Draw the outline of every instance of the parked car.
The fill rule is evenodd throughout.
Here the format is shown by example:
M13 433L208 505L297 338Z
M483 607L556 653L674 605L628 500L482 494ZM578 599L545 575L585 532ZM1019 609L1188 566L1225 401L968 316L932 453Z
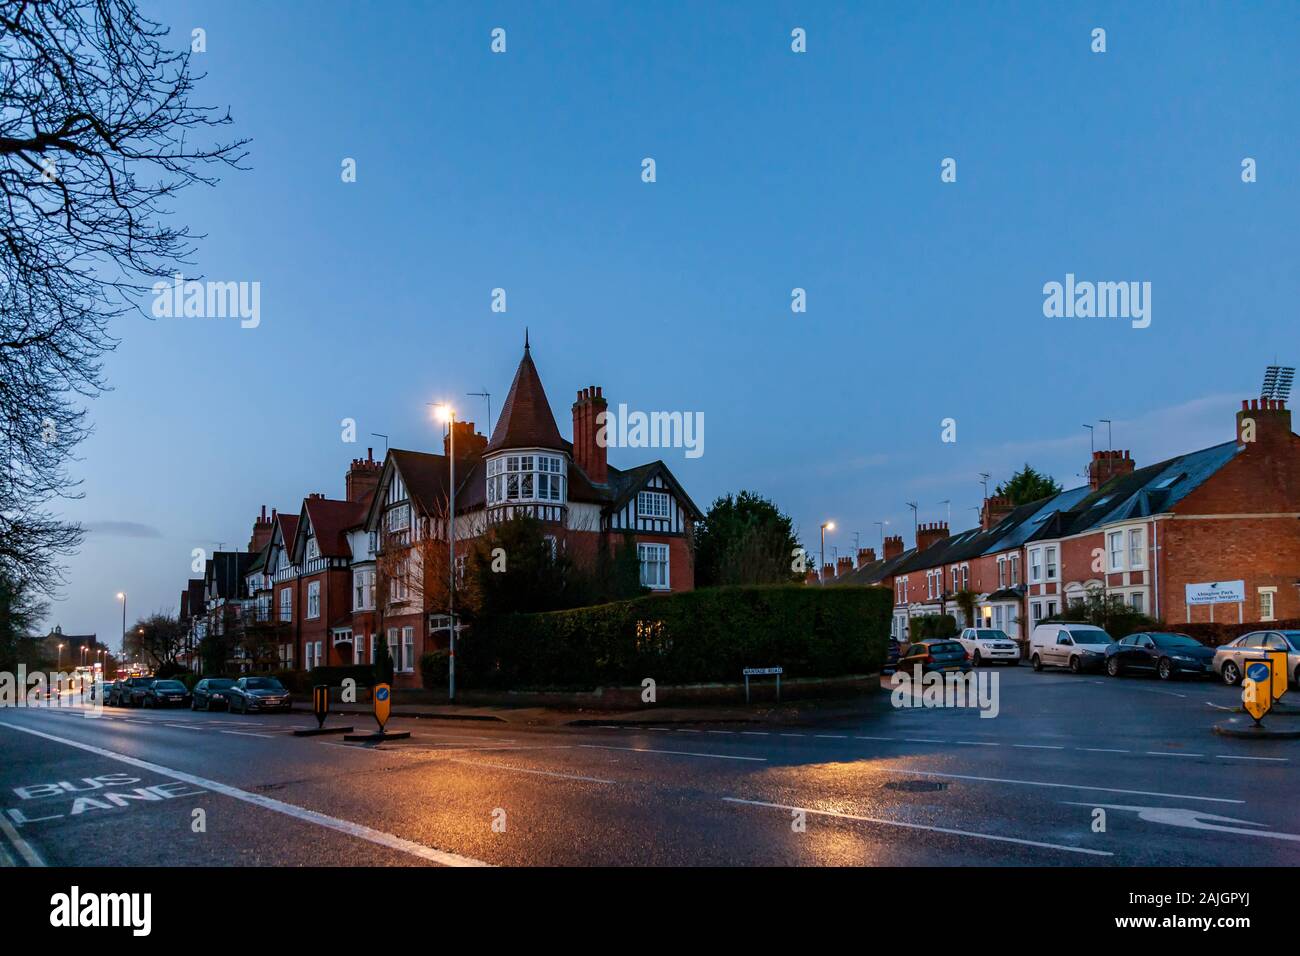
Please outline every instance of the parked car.
M1019 646L1001 629L979 628L964 628L957 639L965 651L970 655L972 664L977 667L986 662L991 663L999 662L1014 665L1019 664L1020 654Z
M119 700L122 706L132 707L140 706L147 688L153 681L154 677L132 677L124 681L119 693Z
M1115 642L1105 630L1094 625L1079 623L1052 623L1036 625L1031 635L1029 652L1031 665L1035 671L1041 671L1045 667L1065 667L1075 674L1101 669L1105 663L1107 650Z
M1265 650L1287 650L1287 670L1293 682L1300 685L1300 631L1254 631L1241 636L1215 650L1212 668L1221 678L1225 684L1232 685L1238 684L1244 671L1243 659L1260 658Z
M189 691L181 681L168 679L156 679L147 684L141 699L141 707L152 708L174 706L185 706L189 703L190 697Z
M234 679L224 678L203 678L197 682L193 690L191 701L191 709L210 711L217 707L223 708L228 707L228 691L235 683Z
M914 642L902 650L897 666L898 670L911 673L918 664L923 672L968 672L971 668L971 662L965 650L959 642L951 637L941 639L927 639Z
M107 706L123 706L122 695L122 691L125 684L125 679L117 679L105 686L104 704Z
M291 708L289 692L275 677L245 677L236 680L227 691L229 709L233 712L246 713L254 711L264 711L277 710L288 712Z
M1107 673L1114 678L1127 671L1153 671L1163 680L1168 680L1180 674L1203 675L1211 673L1215 652L1188 635L1168 632L1140 632L1127 636L1107 649L1106 664Z

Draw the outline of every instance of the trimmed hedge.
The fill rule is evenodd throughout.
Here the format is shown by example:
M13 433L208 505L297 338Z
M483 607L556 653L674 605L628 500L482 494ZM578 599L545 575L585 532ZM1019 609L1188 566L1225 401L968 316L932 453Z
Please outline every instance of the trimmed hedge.
M885 660L894 595L886 588L854 586L823 588L800 585L767 585L711 588L669 595L650 596L592 607L546 613L509 615L480 620L458 649L458 676L467 687L506 689L591 689L598 686L634 685L649 677L662 684L741 681L744 667L782 666L787 677L827 677L879 671Z
M440 650L423 654L420 658L419 664L423 688L431 690L443 690L448 687L450 654L446 651Z
M345 679L353 679L358 687L372 687L377 683L374 666L368 665L325 666L314 667L309 673L306 682L309 687L320 684L324 684L333 687L340 687Z
M948 614L938 615L932 614L915 617L909 622L910 632L916 639L941 638L956 637L960 630L957 625L957 618L953 615Z
M1211 647L1221 646L1246 633L1264 630L1300 630L1300 620L1290 619L1280 621L1235 623L1223 622L1173 623L1166 625L1153 626L1147 630L1163 630L1186 634Z

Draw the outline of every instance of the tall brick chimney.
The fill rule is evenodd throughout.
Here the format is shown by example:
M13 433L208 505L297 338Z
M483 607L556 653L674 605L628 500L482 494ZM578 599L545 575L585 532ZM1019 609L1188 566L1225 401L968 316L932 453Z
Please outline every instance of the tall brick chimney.
M995 496L984 499L981 515L981 528L986 531L994 527L1008 514L1015 508L1008 497L1002 496Z
M845 555L837 557L836 568L836 576L838 577L851 572L854 569L852 557Z
M1094 451L1088 469L1090 488L1095 491L1114 477L1133 473L1135 465L1128 450L1102 450Z
M456 421L453 426L455 430L455 449L457 461L482 455L488 442L487 437L475 431L475 423ZM450 433L444 436L444 456L450 455Z
M937 542L947 538L950 534L946 521L919 525L916 534L918 550L925 550Z
M815 568L809 568L806 573L805 580L805 584L815 584L819 583L819 580L817 572Z
M876 561L876 556L874 548L859 548L857 555L857 566L861 568Z
M366 459L353 459L345 480L346 500L350 502L360 502L368 495L372 494L377 487L382 467L381 463L373 460L373 449L368 447Z
M258 552L265 546L272 536L274 524L274 511L269 518L264 504L259 517L255 521L248 548L249 552Z
M579 465L593 483L604 484L608 482L607 444L598 440L601 428L597 421L597 416L608 409L600 386L591 386L577 392L577 399L572 407L573 425L573 454L575 463Z
M904 550L903 538L899 535L895 535L884 538L884 560L890 560L903 554Z
M834 565L827 563L822 567L822 581L825 582L833 579L835 570Z
M1268 398L1242 400L1242 409L1236 413L1236 441L1248 449L1253 445L1269 447L1286 441L1292 433L1291 424L1291 413L1284 400Z

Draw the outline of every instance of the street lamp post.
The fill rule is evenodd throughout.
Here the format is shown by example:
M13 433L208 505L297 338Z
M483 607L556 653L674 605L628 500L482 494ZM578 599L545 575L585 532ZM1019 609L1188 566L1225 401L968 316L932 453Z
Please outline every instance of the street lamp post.
M438 415L448 424L449 490L448 496L449 578L449 587L448 608L450 628L449 649L449 700L454 701L455 695L455 656L456 622L454 601L456 580L455 527L455 444L454 439L455 411L449 404L438 405Z
M820 525L821 541L821 553L820 566L818 570L819 579L824 583L825 553L825 534L827 530L833 531L836 525L832 522L825 522Z
M57 646L57 657L56 672L61 670L61 653L64 646L61 642Z
M125 640L127 633L126 617L127 609L126 598L127 596L125 592L118 592L117 597L122 603L122 647L125 652Z

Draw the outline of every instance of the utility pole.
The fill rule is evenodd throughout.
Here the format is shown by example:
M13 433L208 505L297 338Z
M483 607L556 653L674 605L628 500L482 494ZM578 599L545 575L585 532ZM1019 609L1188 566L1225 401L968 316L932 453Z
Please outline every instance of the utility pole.
M916 542L916 537L919 531L918 516L918 503L914 501L909 501L905 504L913 511L914 521L914 546Z
M1113 421L1103 418L1098 420L1101 422L1106 423L1108 427L1107 430L1108 433L1107 438L1107 449L1114 449L1112 430Z
M1095 430L1093 425L1085 424L1082 426L1090 431L1090 452L1095 453Z
M983 497L986 501L988 497L988 487L987 487L991 474L987 472L981 472L979 476L983 489Z

